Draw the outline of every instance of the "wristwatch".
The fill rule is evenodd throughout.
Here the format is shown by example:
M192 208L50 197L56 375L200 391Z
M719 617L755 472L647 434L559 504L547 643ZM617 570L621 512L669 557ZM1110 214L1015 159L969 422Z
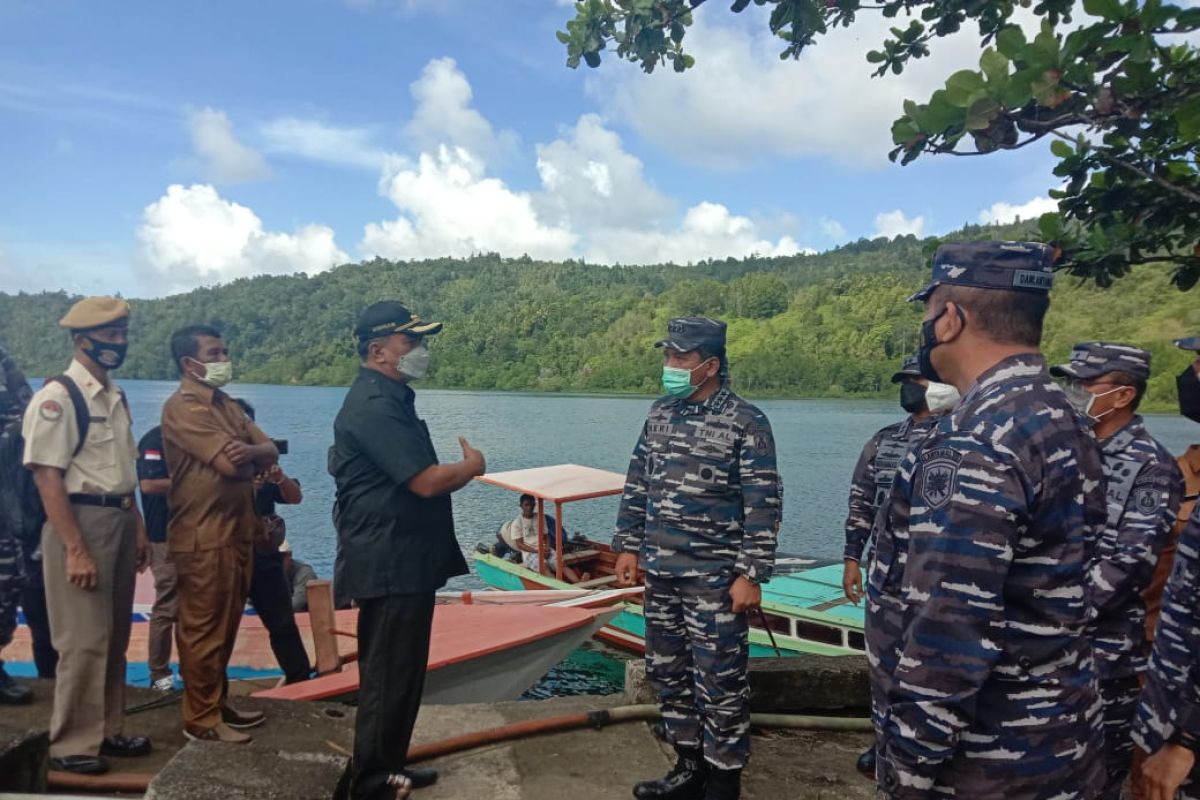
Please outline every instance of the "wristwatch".
M1167 740L1168 743L1180 746L1190 750L1200 756L1200 738L1193 734L1180 728L1176 728L1175 732Z

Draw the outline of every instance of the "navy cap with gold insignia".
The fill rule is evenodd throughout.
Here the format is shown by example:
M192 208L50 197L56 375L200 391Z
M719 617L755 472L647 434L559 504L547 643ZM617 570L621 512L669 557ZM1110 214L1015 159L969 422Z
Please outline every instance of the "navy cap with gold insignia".
M420 317L412 312L399 302L393 301L380 301L369 306L360 313L354 332L359 341L365 341L402 332L414 336L435 335L443 329L443 323L422 321Z
M940 285L955 285L979 288L1027 291L1042 294L1049 293L1053 283L1054 250L1042 244L1029 242L985 241L946 243L938 248L934 257L931 280L925 287L910 297L909 301L925 301Z
M1139 380L1147 380L1150 375L1151 354L1146 350L1129 345L1098 341L1079 343L1074 346L1068 363L1051 367L1049 371L1052 376L1088 380L1114 372L1124 372Z
M724 322L707 317L693 317L673 318L668 322L667 337L654 343L656 348L668 348L683 353L694 351L703 347L713 350L723 351L726 343L726 326Z

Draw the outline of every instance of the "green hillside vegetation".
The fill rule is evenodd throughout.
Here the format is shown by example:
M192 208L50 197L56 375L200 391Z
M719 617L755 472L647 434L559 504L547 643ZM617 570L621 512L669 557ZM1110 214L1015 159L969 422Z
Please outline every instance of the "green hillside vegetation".
M175 379L168 349L170 332L187 323L208 322L225 331L241 382L345 385L357 369L350 330L359 309L380 298L400 298L425 318L448 323L432 348L433 368L426 387L608 393L657 393L660 356L650 347L672 316L705 313L729 322L729 350L736 387L750 396L891 396L889 377L901 358L916 348L921 309L905 300L927 276L928 243L913 238L863 240L820 255L715 261L689 266L612 267L483 256L398 263L381 260L343 266L320 275L262 276L154 300L135 300L130 352L122 378ZM1200 312L1193 296L1170 286L1168 268L1150 265L1105 290L1060 275L1049 317L1047 351L1053 359L1065 358L1074 341L1100 337L1134 343L1152 350L1156 365L1146 407L1167 409L1174 405L1174 377L1190 359L1169 344L1172 338L1200 332ZM56 322L75 298L63 293L0 295L0 340L32 375L54 374L64 367L71 346ZM982 238L1019 236L1020 229L968 227L954 237Z

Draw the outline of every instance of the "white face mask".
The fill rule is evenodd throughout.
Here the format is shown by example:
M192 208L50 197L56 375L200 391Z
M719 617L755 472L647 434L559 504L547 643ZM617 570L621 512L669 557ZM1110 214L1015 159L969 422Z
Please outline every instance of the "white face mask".
M1077 411L1091 421L1096 422L1115 409L1111 408L1095 416L1090 413L1097 398L1102 397L1117 391L1125 387L1117 387L1098 394L1094 394L1088 391L1083 384L1077 381L1071 381L1062 386L1068 400Z
M931 381L926 389L925 398L927 406L930 412L936 413L953 408L961 399L958 391L953 385Z
M423 342L416 345L407 353L399 358L396 366L399 372L413 380L423 379L427 375L430 360L429 353Z

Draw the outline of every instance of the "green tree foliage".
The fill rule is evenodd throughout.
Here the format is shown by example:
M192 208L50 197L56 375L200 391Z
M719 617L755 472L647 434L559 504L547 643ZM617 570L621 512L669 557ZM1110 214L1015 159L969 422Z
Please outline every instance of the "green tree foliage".
M1065 185L1051 194L1059 200L1059 211L1042 217L1040 237L1061 250L1060 268L1106 286L1138 264L1161 261L1172 265L1172 283L1185 290L1200 280L1200 173L1195 155L1200 137L1200 51L1183 36L1200 31L1200 8L1185 8L1156 0L1082 0L1086 21L1071 20L1076 0L754 0L754 5L770 7L769 28L784 44L781 59L795 58L834 28L851 26L865 13L900 19L881 48L866 55L877 76L900 74L912 60L927 56L938 40L974 26L981 41L979 68L957 71L926 101L908 99L892 128L892 158L905 165L923 154L979 155L1021 148L1049 137L1059 162L1053 172ZM681 73L694 64L683 43L695 9L707 0L582 0L558 37L567 49L567 66L599 66L602 53L612 44L618 57L637 63L648 73L664 63ZM1040 24L1028 31L1012 21L1015 11L1031 7ZM751 0L733 0L732 12L744 11Z
M928 243L909 237L856 242L829 253L781 258L712 261L690 266L611 267L483 256L401 263L380 260L341 267L321 275L264 276L159 299L134 301L129 357L120 374L126 378L175 379L168 347L172 331L186 324L210 322L225 331L240 382L346 385L358 367L351 332L358 311L374 300L398 297L426 318L446 321L445 331L432 341L433 369L427 385L451 388L552 391L657 393L661 354L652 347L673 315L711 314L729 322L729 354L736 387L754 396L894 396L889 375L916 346L921 309L905 299L928 278ZM1062 277L1054 292L1046 346L1052 358L1064 359L1075 341L1100 338L1131 342L1153 350L1156 365L1147 403L1152 409L1174 402L1174 376L1188 361L1188 354L1171 348L1170 339L1200 332L1200 311L1185 293L1169 292L1170 267L1150 264L1139 279L1105 290ZM62 371L70 355L69 337L55 324L76 298L60 293L0 295L0 339L31 375L47 376ZM1029 229L967 227L954 238L1021 237Z

